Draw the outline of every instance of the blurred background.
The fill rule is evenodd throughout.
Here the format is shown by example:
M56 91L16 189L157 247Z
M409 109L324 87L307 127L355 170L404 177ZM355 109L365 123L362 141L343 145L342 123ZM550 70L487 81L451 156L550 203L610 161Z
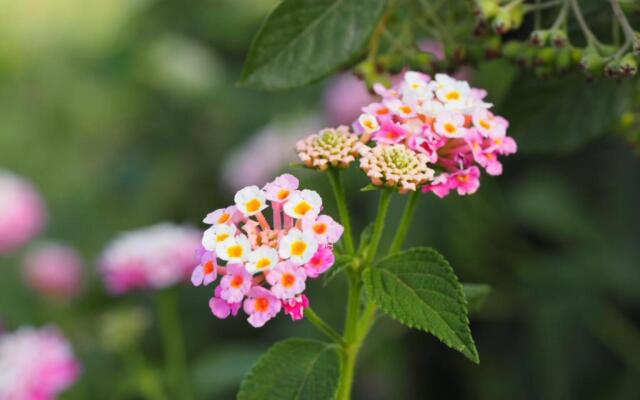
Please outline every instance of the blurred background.
M350 123L370 98L359 81L347 73L304 89L274 94L248 90L235 86L252 36L276 0L213 0L193 2L141 0L0 1L0 168L29 180L44 199L48 222L37 238L0 256L0 326L8 332L23 326L58 325L68 337L83 367L82 376L61 399L148 399L164 380L162 344L155 315L156 299L152 290L115 297L107 294L95 267L102 250L116 234L167 220L202 228L201 219L210 211L230 203L236 189L249 184L263 185L294 162L293 143L326 124ZM422 198L407 245L424 244L438 248L450 261L463 281L488 283L494 288L483 309L472 315L472 327L482 364L475 366L428 335L407 329L383 318L364 348L357 377L355 399L637 399L640 363L640 158L633 141L637 109L634 80L607 86L621 102L621 118L577 139L555 125L569 112L565 125L580 127L604 111L583 97L584 77L563 76L542 81L498 59L465 72L472 82L487 89L496 109L512 121L510 132L521 144L519 153L507 159L503 177L483 178L481 190L473 197ZM206 306L211 291L182 284L177 290L191 381L197 399L233 399L240 380L258 356L276 341L293 336L320 337L309 323L281 318L256 331L242 318L217 321ZM83 271L83 283L74 299L54 299L27 279L26 266L36 250L50 240L76 248ZM341 327L346 283L341 277L323 289L321 282L312 284L308 294L317 313ZM375 214L376 196L358 191L367 182L353 169L346 178L356 229L361 229ZM294 173L325 196L330 213L335 214L326 177L297 168ZM390 218L399 218L403 198L397 198ZM127 358L128 345L139 349L140 359Z

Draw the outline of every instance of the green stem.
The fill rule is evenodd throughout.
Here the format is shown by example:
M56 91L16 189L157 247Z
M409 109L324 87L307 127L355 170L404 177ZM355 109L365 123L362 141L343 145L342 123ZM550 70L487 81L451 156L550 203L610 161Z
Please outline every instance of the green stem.
M307 308L304 312L306 319L317 327L320 331L339 344L343 344L344 342L342 336L316 314L311 308Z
M364 264L365 268L370 266L375 258L377 250L384 228L387 213L391 200L392 190L384 188L381 191L376 221L375 222L371 240L368 246L368 251L366 255Z
M355 367L358 353L367 335L363 334L359 323L360 319L361 298L362 290L362 282L359 271L349 269L349 291L347 305L347 312L345 321L342 368L337 400L349 400L355 372ZM369 267L374 259L384 228L387 213L391 199L392 191L388 189L384 189L381 193L377 216L371 241L369 245L369 250L365 260L364 266Z
M343 351L341 375L339 385L337 400L349 400L351 393L355 371L355 366L358 353L364 338L360 338L358 334L358 322L361 300L362 283L356 271L349 270L349 291L347 305L347 311L345 323Z
M417 200L420 194L418 191L415 191L410 193L405 206L401 220L391 245L389 249L389 254L393 254L400 250L405 240L415 212L415 208L417 203Z
M615 17L618 21L625 35L627 40L633 42L636 38L636 34L634 30L631 26L624 13L621 7L620 8L619 0L609 0Z
M577 0L571 0L571 6L573 10L573 13L585 39L589 45L594 45L598 48L601 44L590 29L583 15Z
M333 168L329 168L328 173L329 179L337 205L341 221L344 228L343 240L348 254L354 254L355 250L353 242L352 232L349 213L348 211L345 193L341 178L339 169Z
M187 369L184 341L179 314L177 296L175 289L167 289L160 292L157 296L157 306L160 328L162 333L165 359L165 365L169 387L173 394L171 397L179 398L185 400L190 400L193 398L191 394Z

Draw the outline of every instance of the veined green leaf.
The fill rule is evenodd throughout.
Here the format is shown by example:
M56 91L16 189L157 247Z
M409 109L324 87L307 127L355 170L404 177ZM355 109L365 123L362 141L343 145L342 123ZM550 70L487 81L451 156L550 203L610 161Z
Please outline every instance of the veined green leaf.
M337 391L340 373L340 362L338 350L336 345L308 339L288 339L274 345L261 357L243 380L237 398L243 400L329 400L334 399Z
M284 0L269 16L255 37L244 65L241 84L259 89L278 90L302 86L321 79L356 58L367 42L384 10L386 0Z
M384 258L373 267L365 270L363 274L367 294L384 312L405 325L431 333L448 346L459 351L472 361L478 363L479 357L470 331L467 307L462 287L449 263L436 251L430 248L414 248Z

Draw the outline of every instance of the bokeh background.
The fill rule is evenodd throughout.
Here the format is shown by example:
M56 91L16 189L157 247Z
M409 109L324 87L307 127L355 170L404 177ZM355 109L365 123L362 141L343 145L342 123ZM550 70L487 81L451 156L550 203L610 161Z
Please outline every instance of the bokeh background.
M291 148L295 140L327 124L348 123L368 97L361 84L348 74L299 90L280 93L257 92L235 86L252 36L276 0L213 0L192 2L140 0L0 1L0 167L28 178L44 196L49 217L47 227L36 241L0 259L0 319L5 330L56 323L70 339L84 367L82 378L61 399L145 399L163 380L163 356L152 291L112 298L105 291L94 266L101 251L117 233L168 220L200 227L204 214L231 202L234 190L248 184L262 185L294 161ZM589 103L588 96L624 96L622 126L633 129L635 81L613 84L605 91L580 92L587 84L582 77L564 76L543 82L500 60L467 71L472 81L487 88L498 112L512 120L511 132L522 144L520 153L507 159L504 176L483 179L481 190L472 197L422 198L407 244L426 244L438 248L450 261L464 282L487 282L494 288L483 309L472 316L472 327L482 362L477 367L426 334L407 330L386 318L380 321L362 353L355 391L355 399L637 399L640 371L640 159L616 120L588 132L589 140L576 139L577 133L554 128L563 117L565 126L581 127L606 110ZM255 359L275 341L292 336L320 337L308 323L281 318L256 331L241 318L218 321L208 311L209 290L182 285L178 291L192 385L199 399L233 399L240 381ZM85 261L86 282L82 294L70 303L53 302L24 285L24 255L41 240L63 241L77 248ZM341 326L346 282L338 278L324 289L319 281L308 292L316 311L337 326ZM361 229L375 214L376 196L358 190L367 183L359 173L349 171L347 185L356 228ZM145 361L130 369L131 360L115 349L109 337L119 334L135 338ZM296 168L295 173L329 199L329 187L324 176ZM121 310L135 310L135 323L108 318ZM402 198L396 198L390 219L400 218ZM144 325L138 337L131 325Z

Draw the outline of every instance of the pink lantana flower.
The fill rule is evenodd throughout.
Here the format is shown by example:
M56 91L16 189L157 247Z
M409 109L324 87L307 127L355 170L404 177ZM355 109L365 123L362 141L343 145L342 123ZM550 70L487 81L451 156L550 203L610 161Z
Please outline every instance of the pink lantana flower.
M332 267L335 261L335 256L330 248L326 246L320 246L317 251L308 263L307 262L304 266L307 276L311 278L315 278L319 276L325 272Z
M265 323L277 315L280 311L282 306L280 300L273 295L270 291L260 286L255 286L250 291L246 300L244 301L243 306L244 311L249 315L248 322L253 326L257 328L264 326Z
M209 306L213 315L220 319L226 319L229 315L236 316L242 304L242 302L230 303L220 297L222 289L222 286L217 286L214 292L214 297L209 300Z
M407 136L407 133L404 128L400 125L387 118L381 119L380 129L372 135L372 139L378 142L388 144L393 144L402 142Z
M289 299L303 292L306 286L305 282L307 277L305 269L290 262L284 262L279 264L271 271L266 276L266 280L271 286L271 292L278 298L284 300Z
M221 279L220 284L221 289L220 293L220 297L230 303L237 303L241 301L251 288L252 282L252 277L241 264L226 265L226 275Z
M450 176L449 181L451 189L456 189L459 195L467 195L472 194L476 192L480 185L480 171L478 167L474 166L464 170L458 171Z
M191 281L194 286L198 286L202 285L206 286L216 280L218 267L216 259L216 254L213 252L205 252L201 257L200 263L194 270L191 277Z
M327 260L333 260L333 244L339 240L343 232L343 227L328 215L319 215L322 210L322 198L314 191L298 188L298 178L284 173L261 189L256 186L250 186L240 190L235 197L236 205L230 208L224 208L209 214L205 219L213 224L202 234L202 245L199 252L200 263L192 273L192 281L195 286L212 283L220 274L221 278L209 303L212 313L219 318L235 315L245 299L244 310L251 315L249 322L255 326L261 326L281 309L280 300L288 300L301 295L306 287L306 266L322 246L321 261L312 273L315 278L330 266ZM278 306L272 306L268 311L262 311L260 296L266 290L277 299ZM271 207L272 222L268 221L266 215ZM241 218L233 217L239 213Z
M221 224L230 224L240 222L243 218L242 213L239 212L236 206L231 206L216 210L208 214L203 221L204 223L212 225Z
M289 315L294 321L301 320L304 316L304 309L309 307L309 302L307 296L303 295L299 295L287 300L282 300L282 304L285 314Z
M26 254L24 266L25 278L28 285L43 295L56 300L66 301L78 295L82 291L84 272L84 265L81 257L75 249L65 244L50 242L39 245Z
M320 245L333 244L337 242L341 237L344 231L343 226L327 215L321 215L316 218L306 218L302 220L302 226L304 230L311 231Z

